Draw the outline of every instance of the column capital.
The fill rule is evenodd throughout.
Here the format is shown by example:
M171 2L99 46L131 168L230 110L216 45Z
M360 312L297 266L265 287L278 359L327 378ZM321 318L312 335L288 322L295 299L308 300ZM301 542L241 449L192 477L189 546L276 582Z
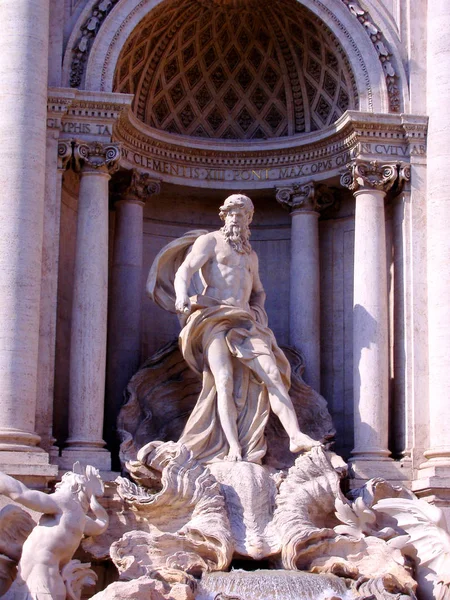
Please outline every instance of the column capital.
M332 190L323 184L317 184L311 181L304 184L295 183L290 186L284 186L276 189L276 199L281 205L292 213L299 210L308 211L319 212L332 205L335 199Z
M74 145L74 154L75 166L77 170L98 172L102 172L111 174L118 169L118 162L120 158L120 143L104 143L96 141L92 142L88 142L75 140Z
M58 170L64 171L67 167L73 155L73 149L71 140L58 140Z
M115 178L115 191L113 195L113 202L119 202L123 201L128 202L139 202L145 204L149 197L159 193L161 189L161 181L153 178L149 173L142 172L137 169L132 169L119 172Z
M357 159L347 164L346 169L341 176L340 182L343 186L348 188L353 192L374 190L378 190L387 193L398 179L400 165L397 163L382 163L378 161L368 161Z

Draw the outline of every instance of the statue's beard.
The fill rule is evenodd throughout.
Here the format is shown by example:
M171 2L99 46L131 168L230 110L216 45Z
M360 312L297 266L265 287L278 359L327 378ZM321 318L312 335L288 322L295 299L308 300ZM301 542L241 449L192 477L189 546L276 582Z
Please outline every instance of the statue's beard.
M237 225L230 225L225 224L220 230L224 236L226 241L230 244L233 249L239 253L245 254L250 254L252 249L249 240L250 234L250 230L248 226L241 227Z

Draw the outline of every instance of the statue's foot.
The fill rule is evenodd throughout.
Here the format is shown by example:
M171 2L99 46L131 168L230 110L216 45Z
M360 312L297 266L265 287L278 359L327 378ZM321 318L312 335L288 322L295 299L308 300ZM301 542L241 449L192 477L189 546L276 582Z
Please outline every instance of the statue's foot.
M309 451L314 447L321 446L322 444L321 442L313 439L307 435L302 433L300 433L290 438L290 451L294 453L305 452Z
M230 447L229 453L225 456L224 460L226 460L232 462L241 461L242 459L242 453L240 447Z

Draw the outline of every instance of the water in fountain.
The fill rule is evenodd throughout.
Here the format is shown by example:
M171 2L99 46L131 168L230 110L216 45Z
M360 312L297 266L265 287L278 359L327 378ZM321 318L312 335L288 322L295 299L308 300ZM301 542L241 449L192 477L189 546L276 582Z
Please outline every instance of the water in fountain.
M253 572L234 570L229 573L217 572L204 575L197 591L196 600L331 600L351 600L355 597L347 588L343 580L333 575L319 575L295 571L257 570Z

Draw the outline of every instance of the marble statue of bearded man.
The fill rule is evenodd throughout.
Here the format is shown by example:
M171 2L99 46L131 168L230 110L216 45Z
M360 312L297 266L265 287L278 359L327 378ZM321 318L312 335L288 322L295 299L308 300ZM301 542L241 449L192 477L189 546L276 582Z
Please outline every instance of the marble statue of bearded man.
M261 462L266 450L264 431L271 409L277 415L289 437L291 452L305 451L320 443L301 432L288 390L290 385L290 366L268 326L267 314L264 308L265 293L259 277L258 259L249 242L250 233L249 226L253 216L254 207L249 197L241 194L232 194L220 208L220 216L225 225L217 231L193 231L166 246L155 259L147 283L147 291L154 301L165 309L178 313L183 326L179 339L183 357L190 367L202 377L202 390L179 441L189 448L199 462L206 463L221 460Z

